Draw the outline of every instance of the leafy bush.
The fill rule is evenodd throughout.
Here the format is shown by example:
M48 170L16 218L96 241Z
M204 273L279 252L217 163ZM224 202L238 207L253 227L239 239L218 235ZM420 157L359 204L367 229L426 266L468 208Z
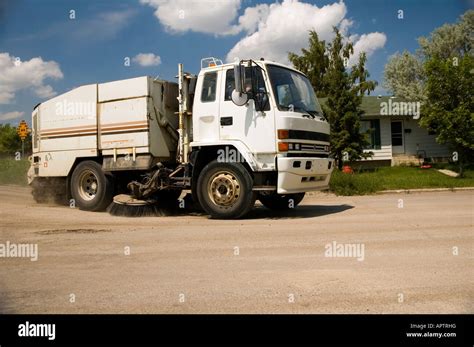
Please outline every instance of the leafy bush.
M30 165L29 161L27 160L2 159L1 159L0 160L0 184L6 184L27 185L27 172Z

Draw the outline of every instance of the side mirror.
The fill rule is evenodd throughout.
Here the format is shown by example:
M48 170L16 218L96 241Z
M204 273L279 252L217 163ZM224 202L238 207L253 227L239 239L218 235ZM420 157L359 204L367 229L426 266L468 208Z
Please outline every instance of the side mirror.
M231 98L234 104L238 106L242 106L246 104L248 101L248 94L244 93L240 93L236 90L235 89L232 91Z
M244 77L245 72L244 68L241 64L237 62L234 66L234 74L235 86L235 90L240 93L243 93L244 91L243 83L245 79L245 75Z
M248 96L244 91L243 83L245 80L245 69L240 63L236 63L234 67L234 72L235 88L232 92L231 97L232 101L238 106L242 106L246 104L248 101Z

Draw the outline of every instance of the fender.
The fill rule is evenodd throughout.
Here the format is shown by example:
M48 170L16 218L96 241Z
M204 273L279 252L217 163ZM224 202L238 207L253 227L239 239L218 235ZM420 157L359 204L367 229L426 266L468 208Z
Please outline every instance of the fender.
M253 171L258 171L259 167L257 162L255 158L255 154L242 142L238 140L227 140L223 141L201 142L192 142L189 147L217 147L217 146L221 147L225 146L234 147L238 150L240 154L245 160Z

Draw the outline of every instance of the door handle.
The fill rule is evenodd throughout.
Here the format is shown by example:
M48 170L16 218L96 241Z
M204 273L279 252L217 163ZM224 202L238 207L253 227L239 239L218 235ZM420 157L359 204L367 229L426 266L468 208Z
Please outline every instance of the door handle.
M231 116L227 116L225 117L221 117L220 120L220 125L223 126L228 126L233 125L233 117Z

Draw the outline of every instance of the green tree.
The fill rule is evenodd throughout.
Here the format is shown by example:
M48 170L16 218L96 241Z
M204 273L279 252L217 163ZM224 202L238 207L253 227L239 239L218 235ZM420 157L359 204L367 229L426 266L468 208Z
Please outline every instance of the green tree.
M326 80L324 77L329 65L329 58L326 52L326 41L320 41L317 33L313 29L309 33L309 48L301 50L302 54L300 56L294 53L288 53L289 60L296 69L306 74L314 89L318 97L327 97L327 85Z
M420 47L418 53L426 60L433 58L446 59L457 56L460 57L469 54L473 55L474 43L474 10L468 10L463 14L458 22L454 24L446 24L434 30L429 37L420 37L418 40Z
M410 100L422 102L420 125L436 133L436 142L447 145L456 152L452 159L458 160L461 177L463 173L463 168L467 162L472 162L474 155L473 117L474 108L472 94L473 87L474 31L474 10L470 10L463 14L458 22L453 24L446 24L436 29L427 37L422 37L418 40L420 47L415 55L406 52L391 57L385 67L384 74L384 86L397 96Z
M474 10L469 10L461 16L460 21L454 24L446 24L436 29L427 37L419 37L418 42L420 47L414 55L406 51L401 54L397 53L389 58L384 70L384 79L383 86L393 94L399 97L410 100L422 101L426 101L426 91L425 84L427 78L423 63L433 58L446 59L454 57L461 57L467 54L473 55L474 43Z
M422 61L416 56L406 51L401 54L397 53L389 57L388 63L385 65L383 86L398 97L408 100L416 100L421 102L425 99L424 94L424 90L425 76Z
M466 163L472 161L474 156L474 99L471 94L474 89L474 57L465 54L456 65L449 59L431 58L425 65L427 77L426 88L427 102L422 108L422 116L420 120L421 125L436 133L437 143L446 144L454 151L453 159L458 161L460 176L463 177L463 169Z
M337 28L334 28L335 36L332 42L327 44L319 39L315 32L310 32L309 46L307 50L303 49L301 57L291 52L288 57L295 67L310 77L310 81L319 97L327 97L326 105L323 105L324 112L330 124L331 132L331 148L340 170L345 158L344 153L347 153L347 160L352 161L367 157L373 154L364 152L364 148L368 145L366 134L360 133L360 119L363 113L361 108L362 96L375 88L377 82L368 80L369 74L365 67L366 61L365 53L360 54L358 62L349 69L348 65L349 60L353 54L353 46L351 42L344 43L343 37Z
M9 157L14 157L16 152L21 152L22 144L20 139L17 133L17 128L7 123L8 124L0 124L0 156ZM27 136L25 140L24 146L25 150L25 156L31 153L31 146L32 148L31 140L31 136Z

